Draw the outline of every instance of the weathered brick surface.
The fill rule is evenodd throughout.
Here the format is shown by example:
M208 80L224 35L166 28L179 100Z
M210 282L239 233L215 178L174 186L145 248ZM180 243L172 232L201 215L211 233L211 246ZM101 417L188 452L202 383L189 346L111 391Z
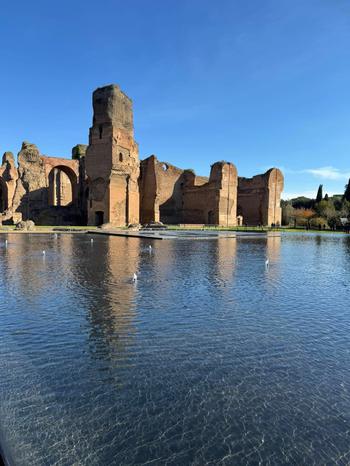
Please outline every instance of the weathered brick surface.
M264 174L255 176L251 178L238 177L238 215L243 215L243 222L249 226L258 225L264 225L281 224L281 211L280 202L284 184L284 180L282 172L277 167L269 170Z

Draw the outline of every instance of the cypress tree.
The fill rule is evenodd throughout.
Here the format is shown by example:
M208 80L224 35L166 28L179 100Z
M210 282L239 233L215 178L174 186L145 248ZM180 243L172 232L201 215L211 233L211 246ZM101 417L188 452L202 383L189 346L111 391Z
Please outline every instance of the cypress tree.
M326 192L324 199L326 201L330 200L329 199L329 197L327 193Z
M345 187L345 191L343 196L343 200L350 201L350 178L348 183Z
M318 203L322 201L323 197L323 186L322 184L320 185L319 186L316 198L316 203Z

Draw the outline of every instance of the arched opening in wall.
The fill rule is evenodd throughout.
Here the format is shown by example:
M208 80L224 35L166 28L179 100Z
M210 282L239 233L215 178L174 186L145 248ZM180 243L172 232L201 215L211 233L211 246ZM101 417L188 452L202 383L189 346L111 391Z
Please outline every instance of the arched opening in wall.
M8 194L6 182L0 177L0 213L3 213L8 207Z
M73 170L68 167L64 166L55 166L51 171L49 175L49 204L52 206L63 207L67 207L71 205L76 202L77 194L77 177Z
M210 225L214 225L214 213L211 209L208 213L208 224Z
M102 225L104 222L104 212L102 211L96 211L95 214L95 225L98 226Z
M119 153L119 162L123 162L123 154L121 153Z

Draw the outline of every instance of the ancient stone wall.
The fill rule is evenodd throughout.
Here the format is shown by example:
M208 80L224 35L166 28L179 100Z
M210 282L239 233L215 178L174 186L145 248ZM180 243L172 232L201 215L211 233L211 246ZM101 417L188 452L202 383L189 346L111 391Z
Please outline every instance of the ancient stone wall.
M238 215L242 215L244 224L251 226L259 225L270 226L273 224L281 224L281 211L280 202L284 184L284 180L282 172L277 167L269 170L264 174L255 176L251 178L238 177Z
M212 165L209 180L208 182L200 185L196 182L196 177L188 172L186 183L184 189L183 223L193 223L226 226L236 226L237 192L237 172L236 168L233 164L225 162L217 162Z
M236 169L233 164L218 162L212 166L210 178L198 177L190 170L182 170L166 162L159 162L155 156L152 156L141 162L140 190L141 202L140 218L142 223L147 223L151 221L159 221L170 224L188 223L197 224L236 225L237 173Z
M21 150L18 155L18 174L11 205L12 212L21 215L24 220L32 220L36 223L49 225L82 224L82 219L79 200L79 161L62 158L49 157L41 155L36 145L28 142L23 142Z
M182 170L166 162L161 162L157 160L156 156L152 155L141 162L140 191L140 206L141 204L140 215L141 223L147 223L151 221L161 221L164 223L174 224L182 222L183 194L182 189L185 182L185 172Z
M138 186L139 172L138 146L133 137L133 123L132 102L115 84L95 90L93 94L93 125L90 129L89 140L89 145L86 152L85 160L88 188L88 225L95 225L103 223L110 223L117 226L121 226L139 222L139 190Z
M12 209L13 199L16 187L18 176L18 172L15 163L13 154L10 152L5 152L2 159L2 164L0 167L0 208L1 222L8 219L12 217Z

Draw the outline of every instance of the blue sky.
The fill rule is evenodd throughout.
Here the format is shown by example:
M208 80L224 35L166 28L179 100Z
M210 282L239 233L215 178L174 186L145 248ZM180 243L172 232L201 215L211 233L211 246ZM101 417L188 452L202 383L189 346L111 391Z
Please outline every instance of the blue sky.
M86 143L92 118L91 93L96 87L116 82L134 101L135 138L139 142L141 159L155 153L159 158L183 168L194 168L199 175L208 175L211 163L218 160L229 160L236 164L240 176L252 176L273 166L281 167L285 175L285 197L314 193L322 182L326 193L342 192L350 174L350 0L153 0L100 0L20 1L2 2L0 26L0 96L0 151L10 150L17 154L24 139L36 143L43 154L70 157L71 147L77 143Z

